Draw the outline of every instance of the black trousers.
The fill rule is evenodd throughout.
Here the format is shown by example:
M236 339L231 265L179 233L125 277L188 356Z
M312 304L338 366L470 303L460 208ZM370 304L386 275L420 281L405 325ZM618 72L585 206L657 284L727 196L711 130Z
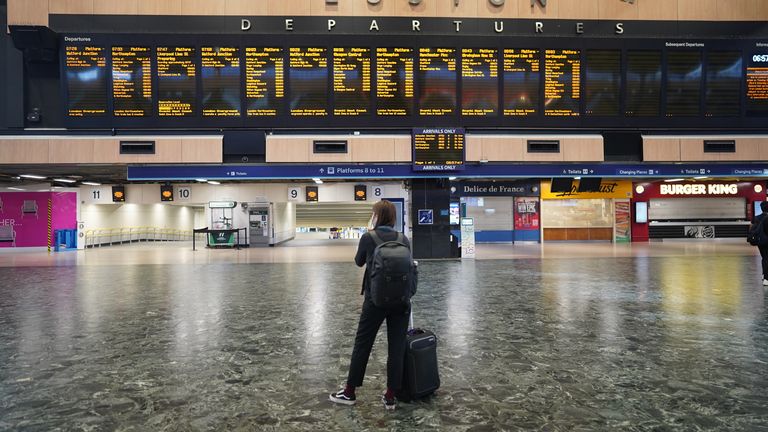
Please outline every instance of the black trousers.
M763 277L764 279L768 279L768 246L758 246L758 248L760 252L762 260L762 267Z
M377 308L366 295L363 305L352 354L347 384L356 387L362 386L369 357L378 331L385 318L387 322L388 351L387 368L387 387L394 390L401 389L402 383L403 369L410 309L400 310L394 310Z

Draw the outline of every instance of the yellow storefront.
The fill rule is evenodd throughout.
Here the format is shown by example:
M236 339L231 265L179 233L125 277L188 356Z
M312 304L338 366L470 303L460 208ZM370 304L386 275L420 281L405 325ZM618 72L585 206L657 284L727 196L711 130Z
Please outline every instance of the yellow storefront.
M632 196L632 183L628 181L612 180L602 180L599 192L578 192L580 180L575 180L569 192L551 192L551 181L541 181L541 221L543 241L611 241L621 243L630 241L631 224L630 203Z

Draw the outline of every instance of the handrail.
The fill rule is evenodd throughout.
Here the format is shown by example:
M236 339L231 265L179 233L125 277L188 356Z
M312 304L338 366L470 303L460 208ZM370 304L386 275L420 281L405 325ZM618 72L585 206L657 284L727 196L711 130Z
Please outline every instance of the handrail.
M108 245L148 241L180 241L191 240L193 234L193 230L150 226L134 226L132 227L100 228L96 229L89 229L84 231L84 239L85 247L99 247Z

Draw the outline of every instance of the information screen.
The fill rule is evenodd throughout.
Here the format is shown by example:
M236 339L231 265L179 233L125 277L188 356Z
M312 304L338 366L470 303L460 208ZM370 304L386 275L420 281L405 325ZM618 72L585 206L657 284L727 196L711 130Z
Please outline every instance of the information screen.
M333 70L334 116L355 116L366 115L370 113L371 95L371 53L370 48L355 48L333 47Z
M746 112L748 116L760 116L758 117L768 116L768 53L754 53L750 58L747 66L746 75L746 91L747 95Z
M283 49L274 47L259 48L253 47L246 47L246 84L247 116L277 116L281 108L285 93L285 89Z
M423 116L443 116L456 114L457 106L457 68L456 48L420 48L419 69L419 114Z
M585 100L585 115L592 116L618 116L620 112L621 72L621 52L617 50L587 50L586 55Z
M414 168L417 170L423 170L446 171L460 169L464 166L464 150L465 140L464 129L458 128L419 128L413 130L412 136Z
M377 116L408 116L413 113L414 95L414 52L412 48L387 48L381 47L376 49L376 96Z
M240 89L241 85L240 74L240 49L236 47L204 47L201 50L202 102L202 114L206 117L236 117L241 115L241 106Z
M462 116L490 116L497 115L499 111L499 95L498 50L482 48L463 48L462 53L461 81L462 85Z
M527 116L534 115L539 112L540 72L540 51L536 49L504 49L503 53L504 85L504 115L511 116Z
M195 115L196 103L196 77L197 73L195 57L196 48L192 47L168 47L158 46L157 51L158 97L158 115L162 117L190 117Z
M143 117L152 115L152 100L153 96L152 85L152 77L151 54L149 47L137 47L113 46L112 51L112 95L114 103L114 115L121 117Z
M729 51L713 51L708 53L707 77L706 82L706 117L735 117L741 114L740 102L741 96L741 86L743 70L743 61L741 52Z
M289 87L291 91L290 98L290 115L295 116L328 116L328 64L326 48L318 47L298 48L290 47L289 72Z
M671 117L692 117L700 115L702 68L702 57L700 51L669 51L667 63L667 107L666 116Z
M65 70L67 81L68 99L67 104L68 116L73 117L96 117L106 115L107 107L107 74L105 48L93 46L65 46Z
M662 56L661 51L627 51L627 68L626 101L625 115L629 117L656 117L660 115L662 76Z
M580 52L576 50L545 50L545 65L544 112L546 116L579 116L580 112L581 67Z

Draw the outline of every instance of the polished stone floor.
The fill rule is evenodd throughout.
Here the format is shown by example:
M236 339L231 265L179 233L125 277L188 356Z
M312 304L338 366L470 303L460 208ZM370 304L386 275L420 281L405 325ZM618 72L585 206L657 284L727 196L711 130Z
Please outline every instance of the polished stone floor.
M380 332L357 407L333 406L326 397L344 381L360 304L358 267L336 258L350 252L344 247L303 251L298 248L234 251L190 251L177 245L141 245L57 254L0 254L0 430L167 431L351 431L374 430L496 431L503 430L582 431L606 430L651 431L768 431L768 333L766 293L758 275L759 257L748 246L688 244L615 247L611 245L517 246L479 249L478 253L505 258L421 263L420 287L414 306L416 323L438 334L442 387L434 398L386 412L378 401L385 382L386 338Z

